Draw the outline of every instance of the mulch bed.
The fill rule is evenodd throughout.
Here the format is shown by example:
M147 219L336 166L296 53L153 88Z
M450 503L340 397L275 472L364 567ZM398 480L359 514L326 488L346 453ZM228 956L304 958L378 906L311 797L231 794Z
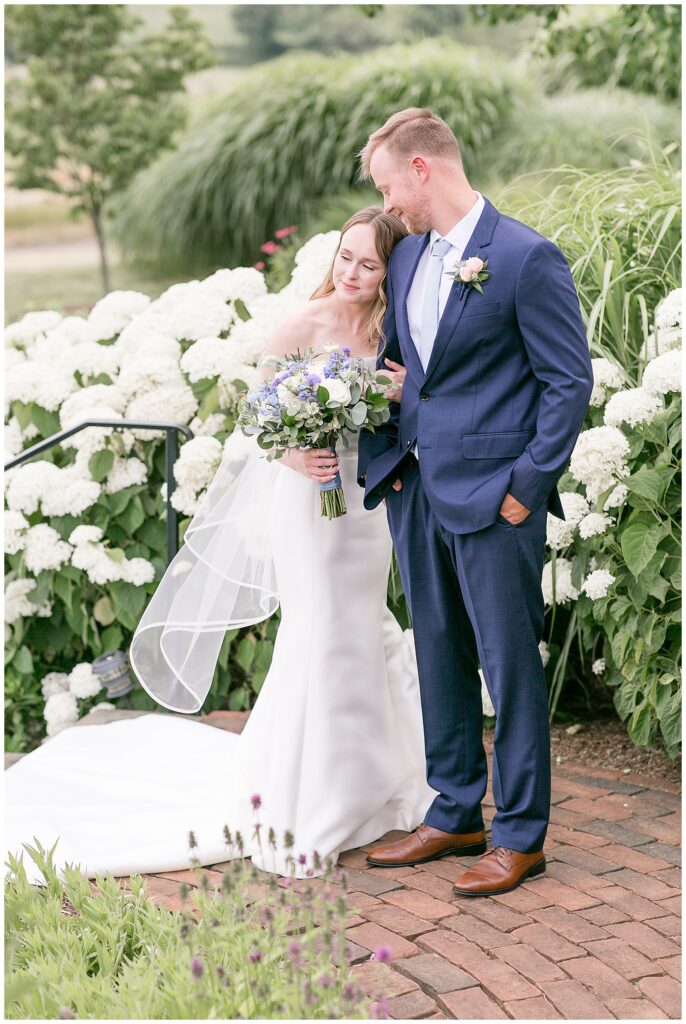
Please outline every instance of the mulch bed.
M573 734L568 733L569 724L555 724L551 726L551 747L553 759L572 760L594 767L617 771L629 770L631 774L641 774L679 784L681 780L681 755L673 759L666 755L661 744L653 749L636 747L628 736L625 725L615 716L583 721L578 731Z

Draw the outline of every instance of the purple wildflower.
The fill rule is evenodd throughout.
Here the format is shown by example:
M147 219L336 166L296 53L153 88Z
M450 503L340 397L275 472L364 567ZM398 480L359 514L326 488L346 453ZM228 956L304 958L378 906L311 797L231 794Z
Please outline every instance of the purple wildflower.
M300 853L298 857L298 862L302 865L306 864L307 859L306 855L304 853Z
M62 1019L71 1020L75 1019L75 1015L69 1006L61 1006L58 1011L58 1019Z
M384 963L391 963L393 958L391 949L387 946L379 946L374 953L374 959Z
M289 944L287 952L290 959L296 964L300 963L301 957L300 955L301 951L300 943L294 941Z
M204 965L202 960L199 956L194 956L191 960L191 973L194 978L199 978L203 975L204 971Z
M250 798L253 809L257 809L261 806L262 802L261 796L258 794L254 794Z
M254 948L249 955L250 960L254 963L259 962L262 958L262 952Z

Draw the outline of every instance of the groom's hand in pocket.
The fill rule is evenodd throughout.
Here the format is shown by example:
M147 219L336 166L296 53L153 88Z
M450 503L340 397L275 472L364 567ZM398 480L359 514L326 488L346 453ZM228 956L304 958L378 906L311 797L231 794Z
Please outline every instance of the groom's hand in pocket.
M529 509L508 492L504 499L499 513L512 524L517 525L524 521L531 513Z
M393 490L398 491L402 490L402 483L400 479L399 479L394 482L392 486ZM385 507L386 503L386 500L385 497L382 501Z

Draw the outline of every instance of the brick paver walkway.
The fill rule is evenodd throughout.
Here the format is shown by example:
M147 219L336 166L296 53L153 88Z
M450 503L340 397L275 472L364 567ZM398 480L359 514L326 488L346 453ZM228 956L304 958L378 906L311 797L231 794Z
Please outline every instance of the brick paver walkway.
M480 898L454 897L452 883L474 858L447 857L422 866L398 869L367 868L364 854L376 844L342 854L349 888L346 930L355 977L369 994L387 993L390 1016L396 1019L681 1019L680 968L680 800L677 787L648 777L607 771L568 762L553 767L551 822L546 843L547 872L503 896ZM154 901L179 908L178 883L181 878L196 885L200 879L189 871L146 876ZM207 717L211 724L239 732L246 715L218 712ZM390 947L394 958L389 965L372 959L372 952L382 945ZM490 785L483 806L487 832L495 809ZM220 864L209 869L211 883L221 882ZM378 843L406 834L397 832L379 838ZM486 740L490 771L491 745Z

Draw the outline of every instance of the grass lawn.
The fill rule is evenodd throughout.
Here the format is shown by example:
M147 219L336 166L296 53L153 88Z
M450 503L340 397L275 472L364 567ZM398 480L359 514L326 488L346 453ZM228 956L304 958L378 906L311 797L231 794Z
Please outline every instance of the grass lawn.
M5 273L5 324L14 322L31 310L46 309L84 316L103 294L99 267L75 268ZM128 289L140 291L155 299L171 284L189 279L189 274L166 277L159 277L150 272L116 264L111 270L112 290Z

